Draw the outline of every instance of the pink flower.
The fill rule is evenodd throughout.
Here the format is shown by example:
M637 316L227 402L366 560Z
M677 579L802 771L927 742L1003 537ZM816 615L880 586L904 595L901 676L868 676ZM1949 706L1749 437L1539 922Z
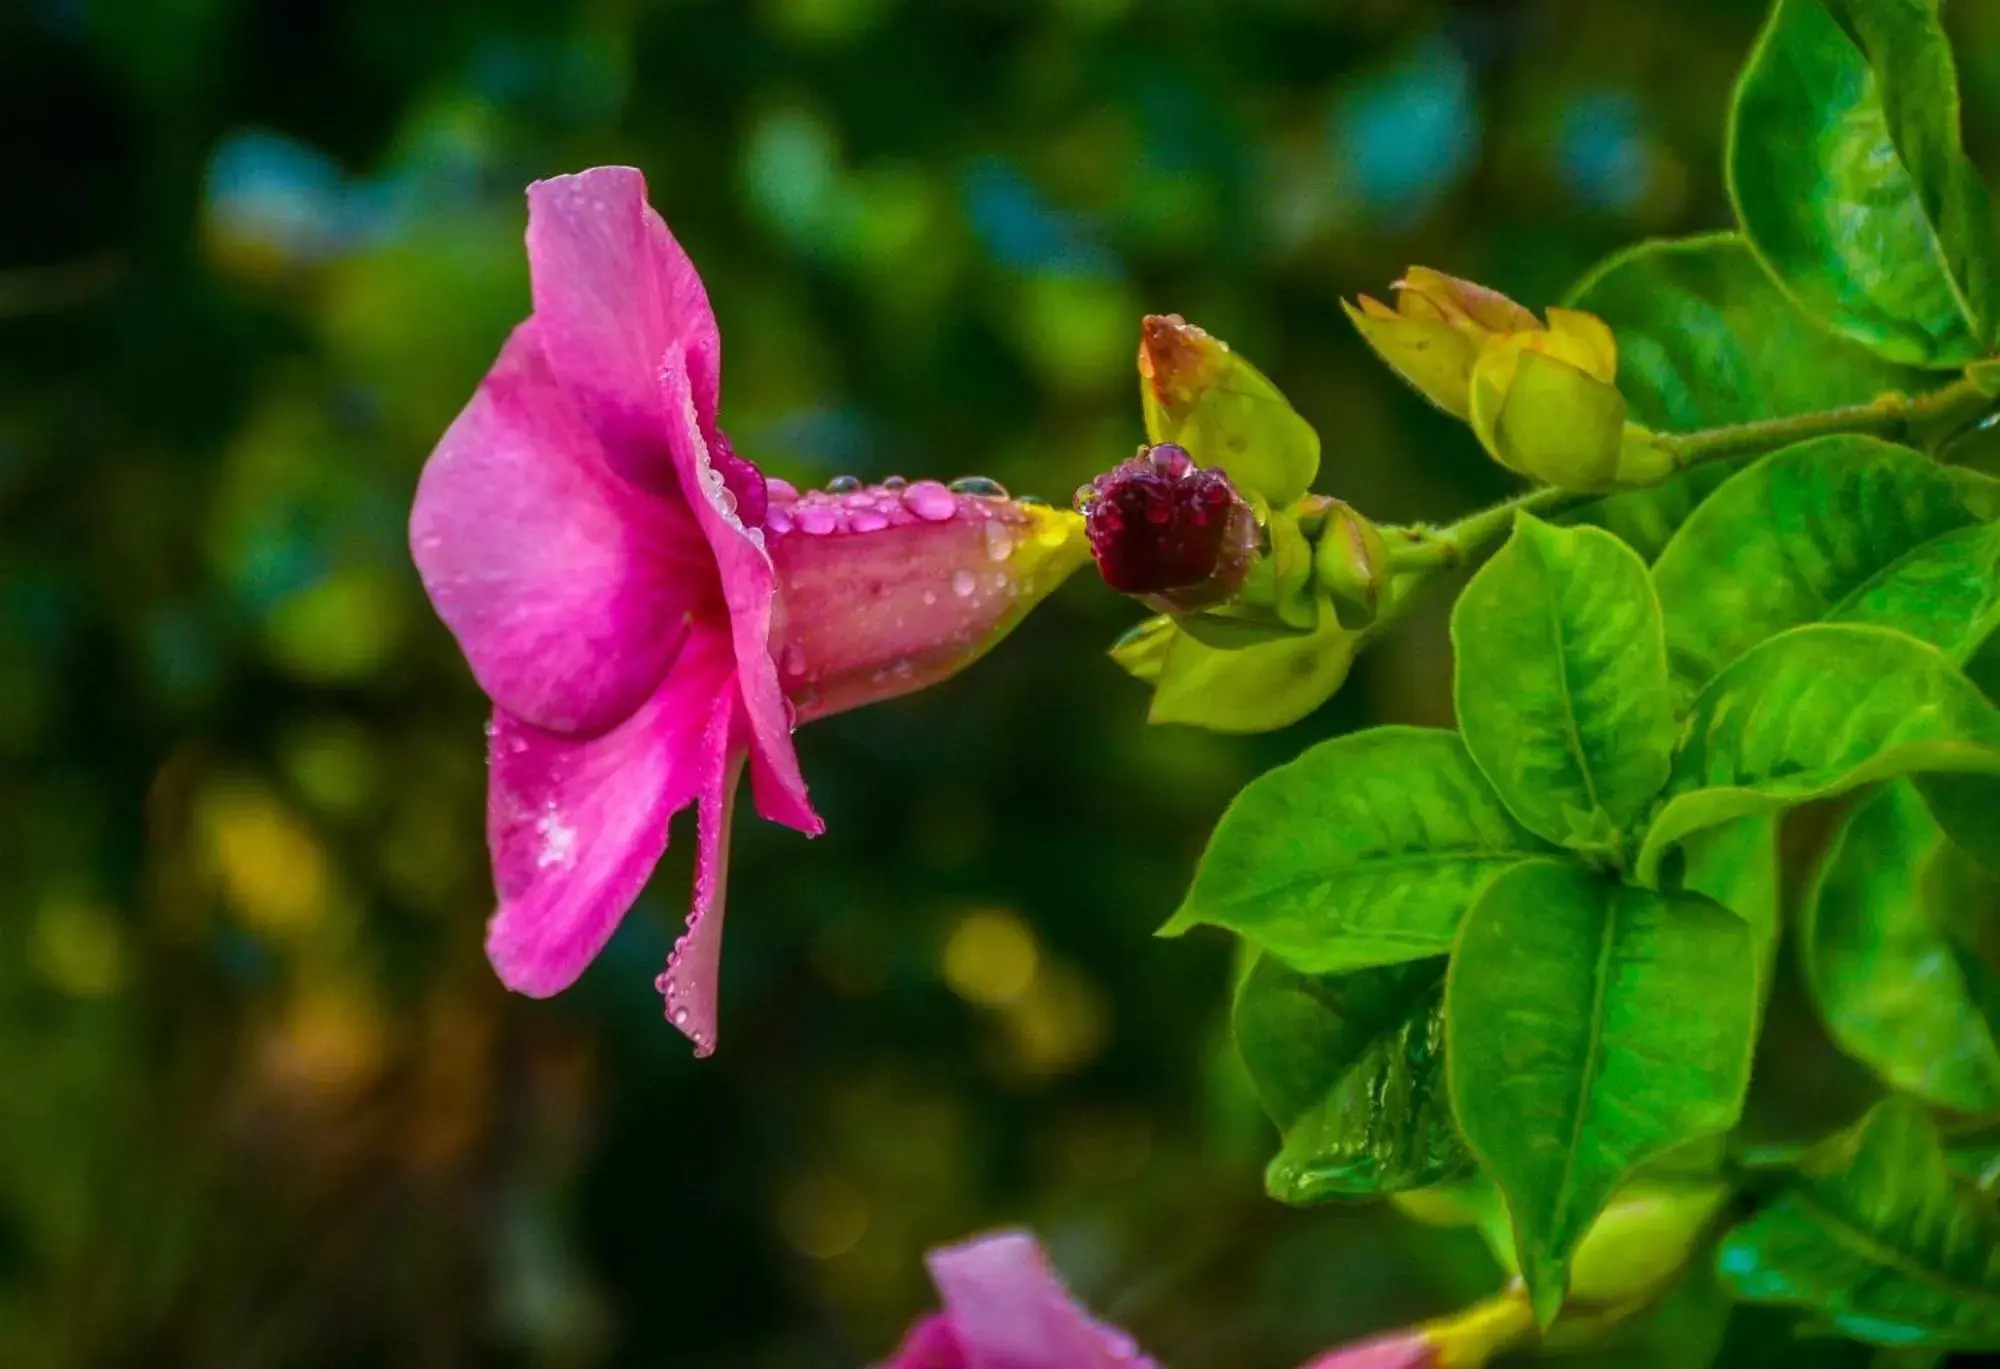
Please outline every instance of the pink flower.
M926 1261L944 1308L916 1322L892 1357L876 1369L1160 1369L1124 1332L1096 1321L1071 1297L1031 1234L1005 1230L932 1251ZM1456 1314L1319 1353L1303 1369L1474 1369L1533 1332L1533 1314L1519 1284Z
M727 838L734 793L746 765L759 814L811 835L821 831L792 743L794 723L918 688L955 672L990 646L1085 558L1078 520L986 490L954 490L930 481L802 496L734 454L718 424L720 339L699 274L648 201L639 171L608 166L531 185L527 236L533 307L425 466L411 517L411 549L427 591L494 707L489 733L488 835L499 902L487 936L488 956L509 988L543 997L570 985L606 942L665 851L670 817L692 804L699 814L693 910L658 983L669 1017L704 1055L714 1048Z
M926 1262L945 1308L913 1325L893 1357L879 1369L1159 1369L1122 1331L1095 1321L1069 1294L1033 1236L1020 1230L992 1234L930 1252Z

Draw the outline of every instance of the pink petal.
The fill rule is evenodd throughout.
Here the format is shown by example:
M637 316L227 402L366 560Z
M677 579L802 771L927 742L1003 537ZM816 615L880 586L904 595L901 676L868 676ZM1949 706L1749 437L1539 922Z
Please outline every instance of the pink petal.
M967 1369L1154 1369L1153 1363L1119 1331L1093 1321L1068 1293L1033 1237L1025 1232L1001 1232L931 1252L926 1261L957 1335Z
M1438 1347L1419 1330L1406 1330L1388 1334L1328 1352L1309 1362L1303 1369L1434 1369L1442 1362Z
M785 531L769 533L784 615L781 683L807 721L930 686L956 673L996 644L1090 555L1080 518L1069 512L1015 503L1007 498L955 493L924 480L902 491L875 489L837 497L815 492L782 505Z
M719 401L721 342L700 275L658 214L647 203L644 175L630 167L602 167L533 183L528 189L529 219L527 242L535 316L544 330L552 370L578 397L621 474L648 488L665 491L672 484L662 443L657 372L669 357L684 367L697 411L712 425Z
M474 396L442 438L422 473L410 521L411 552L437 612L458 639L477 681L501 709L537 726L559 732L597 732L628 717L659 684L680 643L678 625L686 614L712 614L718 588L705 543L683 503L645 494L609 473L595 435L548 367L535 320L517 327Z
M501 980L514 990L538 997L552 995L571 984L601 949L643 887L667 844L669 818L715 782L725 758L711 750L713 716L735 709L727 645L717 633L698 631L691 636L667 680L639 711L614 731L583 741L537 729L496 709L489 747L488 834L500 904L488 928L487 952Z
M891 1358L877 1369L970 1369L949 1315L934 1314L924 1318L912 1326Z
M698 1059L713 1053L718 1033L719 970L726 894L728 844L734 797L741 770L740 738L742 717L740 699L728 699L712 713L701 748L711 767L703 781L698 807L698 839L694 894L685 934L678 938L657 985L665 998L668 1019L692 1041Z
M687 374L671 355L660 366L659 378L670 422L666 434L681 486L712 548L730 617L751 750L751 770L758 811L766 818L816 836L824 825L811 807L791 739L791 716L770 650L775 579L761 528L747 527L737 511L737 500L712 462Z

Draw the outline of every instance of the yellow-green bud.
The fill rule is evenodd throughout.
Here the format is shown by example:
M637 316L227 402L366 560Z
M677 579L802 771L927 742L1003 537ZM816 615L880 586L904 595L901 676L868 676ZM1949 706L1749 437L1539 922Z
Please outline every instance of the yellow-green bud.
M1222 468L1239 489L1279 508L1303 496L1319 466L1319 437L1269 379L1220 340L1175 315L1151 315L1144 318L1138 357L1142 405L1148 438L1153 443L1173 443L1187 450L1197 465Z
M1382 536L1373 523L1346 504L1337 500L1329 502L1315 546L1314 568L1317 587L1330 600L1342 627L1358 631L1374 621L1387 571L1387 551Z

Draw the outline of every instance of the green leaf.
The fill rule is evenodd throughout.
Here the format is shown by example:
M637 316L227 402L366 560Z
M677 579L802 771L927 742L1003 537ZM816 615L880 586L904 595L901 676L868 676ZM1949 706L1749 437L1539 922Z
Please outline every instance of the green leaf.
M1473 762L1456 732L1387 726L1323 742L1253 781L1233 801L1209 842L1185 901L1161 933L1170 936L1200 924L1225 927L1305 973L1329 973L1442 955L1449 950L1460 919L1479 886L1494 873L1551 849L1514 820Z
M1685 844L1685 865L1680 887L1708 896L1742 917L1748 925L1757 954L1761 983L1767 982L1781 932L1779 821L1774 815L1739 819L1695 834Z
M1618 383L1636 421L1662 431L1686 431L1864 403L1887 391L1925 388L1928 378L1832 334L1797 309L1775 285L1740 234L1725 232L1684 239L1648 241L1616 254L1593 269L1572 293L1571 306L1596 314L1612 327L1619 349ZM1629 500L1646 490L1616 497Z
M1919 1104L1894 1098L1875 1107L1858 1127L1810 1156L1796 1177L1771 1204L1730 1234L1719 1251L1718 1270L1729 1291L1744 1301L1804 1308L1845 1335L1888 1347L2000 1350L2000 1209L1952 1172L1934 1127Z
M1992 908L1994 886L1938 829L1912 785L1898 782L1850 812L1838 829L1805 901L1799 945L1807 984L1835 1041L1894 1087L1940 1106L1973 1113L2000 1110L2000 1049L1945 927L1970 905Z
M1655 561L1678 530L1709 495L1750 462L1748 457L1704 462L1653 486L1627 491L1590 502L1567 514L1562 521L1575 525L1598 526L1616 535L1646 561Z
M1464 1171L1472 1163L1454 1125L1444 1081L1442 997L1445 961L1442 957L1338 975L1305 976L1264 955L1238 986L1233 1009L1234 1041L1254 1086L1285 1139L1266 1173L1266 1189L1278 1200L1295 1204L1383 1195L1438 1183Z
M1451 620L1455 705L1467 748L1514 815L1539 836L1583 851L1622 852L1624 831L1650 804L1668 775L1675 734L1660 613L1643 561L1613 535L1597 528L1561 529L1523 514L1507 544L1474 576L1457 601Z
M1133 675L1155 685L1148 721L1155 723L1184 723L1233 734L1274 730L1298 721L1334 694L1346 678L1358 645L1358 636L1342 628L1330 609L1321 605L1317 630L1233 647L1210 646L1164 615L1142 623L1113 647L1112 656Z
M1464 919L1448 975L1446 1067L1455 1111L1468 1143L1505 1193L1537 1315L1546 1326L1560 1306L1572 1253L1621 1180L1638 1166L1689 1140L1729 1128L1738 1114L1748 1078L1757 986L1749 935L1742 920L1708 899L1616 885L1579 866L1540 860L1523 864L1493 880Z
M1665 852L1694 833L1742 817L1773 813L1882 779L1921 773L2000 774L2000 713L1946 657L1913 638L1884 629L1843 624L1818 624L1792 630L1764 642L1714 679L1696 699L1668 782L1667 799L1648 829L1638 865L1641 880L1655 880Z
M1874 624L1907 633L1939 649L1955 663L1964 666L2000 626L2000 524L1978 523L1936 536L1886 566L1835 604L1825 615L1827 620Z
M1800 443L1771 454L1730 479L1685 522L1660 556L1653 572L1666 622L1669 657L1678 686L1689 695L1738 656L1775 632L1820 619L1919 544L1973 523L1977 485L1964 474L1948 471L1907 449L1860 436L1836 436Z
M2000 631L2000 524L1979 524L1933 539L1892 564L1837 605L1828 616L1835 620L1875 623L1900 630L1932 644L1957 664L1968 666ZM1970 776L1934 776L1920 785L1935 814L1958 843L1979 857L1992 870L2000 874L2000 824L1993 819L2000 806L2000 791L1989 778Z
M1996 319L1995 243L1989 199L1960 145L1958 87L1936 0L1779 0L1737 87L1729 130L1726 176L1744 233L1781 286L1813 317L1892 361L1934 367L1957 366L1985 354Z

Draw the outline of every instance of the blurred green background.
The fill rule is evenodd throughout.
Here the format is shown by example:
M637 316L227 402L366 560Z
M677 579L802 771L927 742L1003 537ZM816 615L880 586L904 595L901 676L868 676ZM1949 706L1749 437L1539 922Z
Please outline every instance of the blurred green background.
M1033 1224L1084 1297L1177 1369L1291 1364L1326 1342L1445 1308L1489 1283L1477 1243L1413 1228L1383 1210L1287 1212L1260 1194L1272 1137L1226 1053L1222 939L1152 940L1233 789L1308 740L1375 720L1449 721L1442 606L1369 657L1339 699L1287 734L1240 740L1144 726L1145 694L1102 655L1138 611L1080 576L998 653L952 684L800 734L825 838L738 824L719 1055L694 1062L650 987L686 898L686 839L600 961L569 994L541 1004L505 995L483 962L482 702L407 565L403 523L419 465L526 306L521 187L537 175L632 162L706 276L726 338L724 421L741 450L791 480L980 473L1058 499L1139 440L1132 356L1141 312L1179 310L1263 364L1327 438L1321 485L1384 519L1444 518L1505 491L1505 477L1365 355L1335 303L1425 261L1546 303L1601 254L1633 238L1723 226L1722 107L1762 8L1739 0L1460 4L1391 0L8 0L0 6L0 482L0 1365L846 1367L874 1362L930 1299L920 1252L983 1226ZM1953 7L1974 155L2000 156L2000 4ZM1804 1091L1823 1083L1805 1044L1787 1070Z

